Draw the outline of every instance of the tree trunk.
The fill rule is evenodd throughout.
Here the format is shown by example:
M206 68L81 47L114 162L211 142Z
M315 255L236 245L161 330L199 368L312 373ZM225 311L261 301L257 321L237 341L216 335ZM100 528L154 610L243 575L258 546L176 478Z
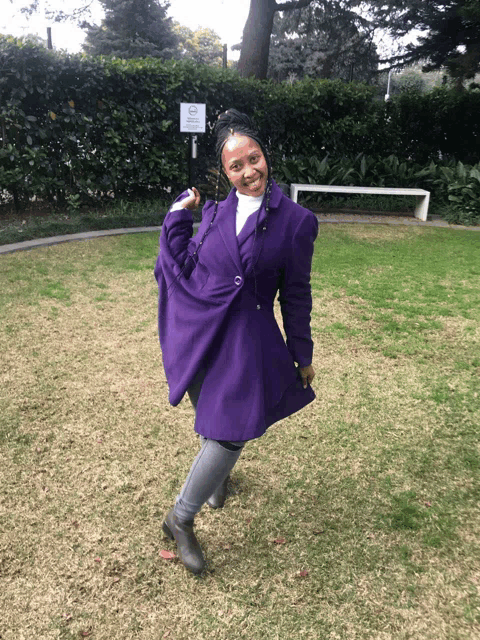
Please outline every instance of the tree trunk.
M251 0L249 14L244 28L241 52L238 67L240 74L245 77L253 76L259 79L265 79L267 76L269 51L270 45L270 38L273 26L274 15L277 8L276 0Z
M275 0L251 0L249 14L244 28L241 52L238 67L240 74L245 77L252 76L262 80L267 77L270 41L275 11L290 11L308 6L313 0L292 0L278 4Z

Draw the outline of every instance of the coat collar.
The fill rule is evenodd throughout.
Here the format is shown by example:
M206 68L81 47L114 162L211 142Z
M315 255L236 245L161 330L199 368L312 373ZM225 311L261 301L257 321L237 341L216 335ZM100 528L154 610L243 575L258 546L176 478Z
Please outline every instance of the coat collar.
M279 206L284 194L280 188L274 180L272 180L272 191L270 201L270 209L277 209Z
M236 232L236 213L238 204L238 200L235 187L233 188L226 199L218 204L217 220L219 232L233 261L239 272L243 274ZM272 180L272 190L270 198L270 214L274 213L278 208L283 197L283 193L276 183ZM262 203L257 224L259 226L263 223L266 217L266 212L264 203ZM259 247L254 247L254 253L259 250Z

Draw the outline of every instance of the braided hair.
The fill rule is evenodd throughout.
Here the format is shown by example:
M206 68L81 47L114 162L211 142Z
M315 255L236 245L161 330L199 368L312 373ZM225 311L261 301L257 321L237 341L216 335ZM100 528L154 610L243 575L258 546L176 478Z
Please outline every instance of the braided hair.
M246 136L258 144L265 158L268 170L267 183L262 204L265 206L266 216L262 229L262 248L267 227L270 205L270 200L272 188L272 173L270 157L249 116L233 108L220 114L214 128L214 134L216 138L215 148L217 163L217 177L215 191L215 204L213 216L194 252L186 261L179 276L183 273L189 261L193 259L192 270L198 259L198 254L215 220L218 209L221 177L224 172L222 158L223 149L228 140L235 136ZM255 266L261 251L257 254L257 260L252 264L255 286L255 296L257 299L257 286L255 270ZM255 226L255 235L254 246L257 239L257 231L260 209L257 215L257 220ZM261 305L257 304L257 310Z
M218 177L214 203L218 204L218 199L220 179L223 170L222 155L226 142L235 135L248 137L258 144L266 160L268 172L267 183L264 200L268 217L272 177L271 163L269 154L251 120L247 115L233 108L226 111L219 116L214 129L214 133L216 137L216 143L215 148L218 167Z

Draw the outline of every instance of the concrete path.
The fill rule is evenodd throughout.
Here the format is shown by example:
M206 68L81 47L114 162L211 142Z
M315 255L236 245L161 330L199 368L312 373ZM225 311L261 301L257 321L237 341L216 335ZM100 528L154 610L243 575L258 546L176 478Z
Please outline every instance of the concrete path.
M380 224L418 226L439 227L458 230L480 231L480 226L470 227L458 225L451 225L440 219L434 219L424 222L413 217L397 216L364 216L360 214L317 214L318 223L332 223L336 224L347 223ZM66 242L91 239L100 237L133 233L160 232L162 226L153 226L151 227L140 227L86 232L66 235L62 235L15 243L0 246L0 255L18 251L39 248ZM195 223L193 228L198 228L199 223Z

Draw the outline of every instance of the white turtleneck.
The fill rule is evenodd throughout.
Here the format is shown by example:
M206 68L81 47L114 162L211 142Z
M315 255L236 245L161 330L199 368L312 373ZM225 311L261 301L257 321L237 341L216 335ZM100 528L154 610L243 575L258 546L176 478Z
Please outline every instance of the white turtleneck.
M238 236L245 224L248 218L251 214L256 212L260 209L263 199L263 195L256 197L242 194L237 191L238 204L236 214L236 235Z

